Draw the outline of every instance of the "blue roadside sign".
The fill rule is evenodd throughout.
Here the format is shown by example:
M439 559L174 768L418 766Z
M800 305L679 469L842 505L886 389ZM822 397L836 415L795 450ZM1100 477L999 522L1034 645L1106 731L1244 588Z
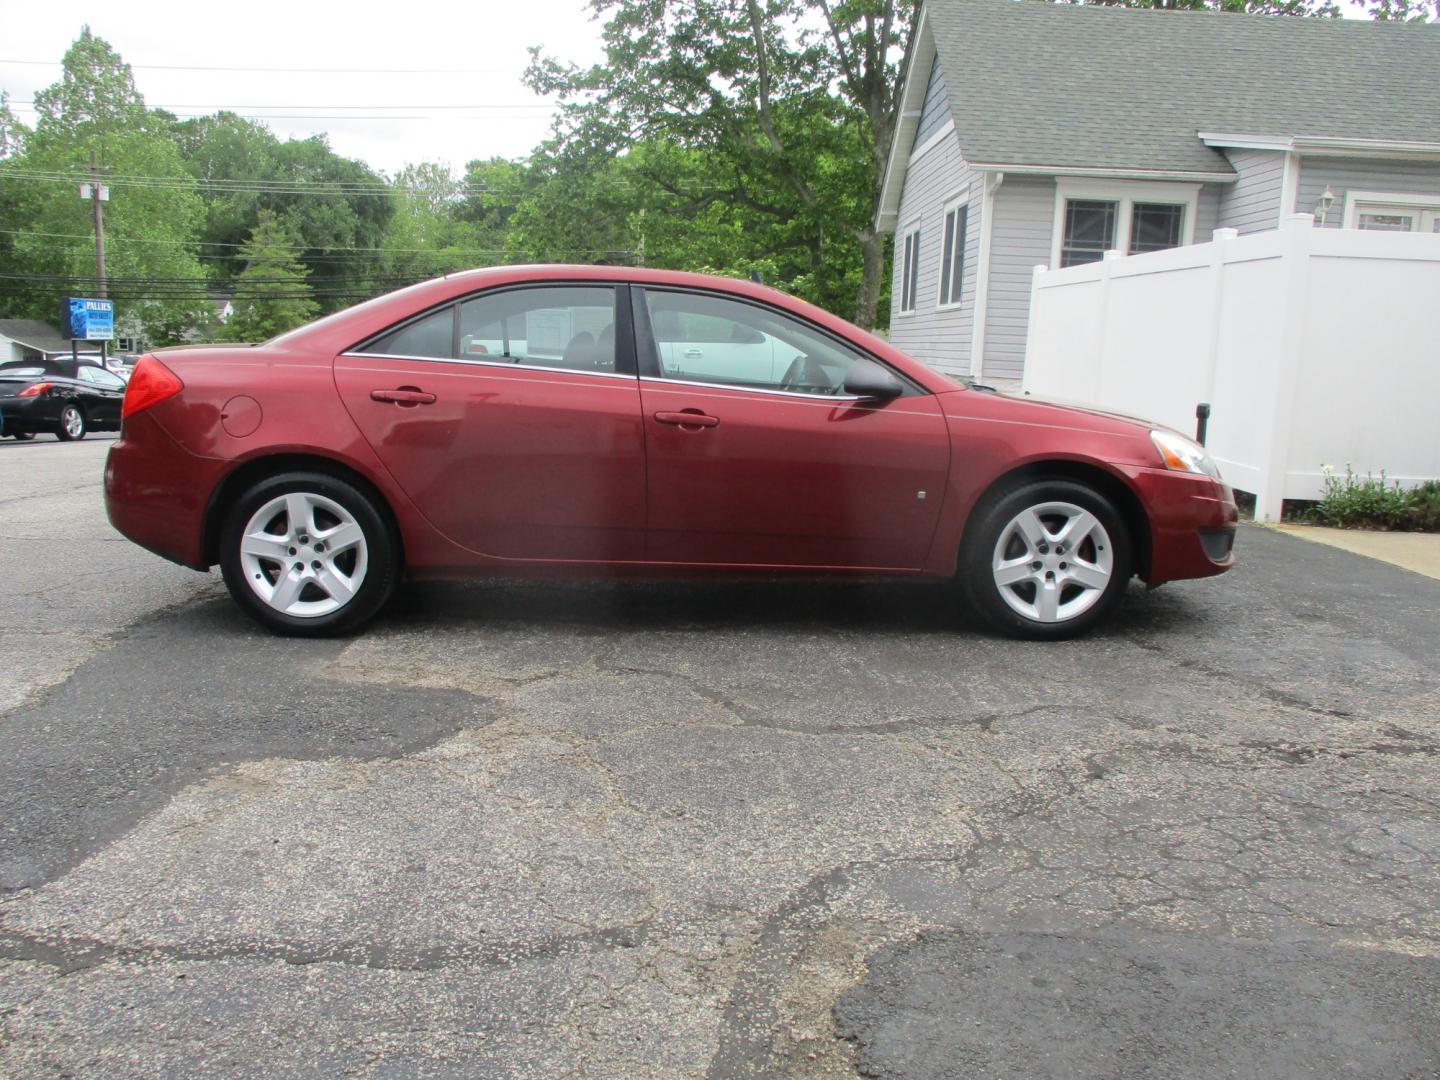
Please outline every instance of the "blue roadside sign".
M88 341L112 340L114 336L114 321L113 302L107 299L77 298L66 298L61 305L61 329L63 338Z

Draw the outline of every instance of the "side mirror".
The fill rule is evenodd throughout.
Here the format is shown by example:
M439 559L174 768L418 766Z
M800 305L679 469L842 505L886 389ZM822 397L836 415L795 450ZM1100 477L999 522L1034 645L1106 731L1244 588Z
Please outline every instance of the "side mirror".
M862 358L852 363L846 374L843 388L845 393L862 398L888 400L900 396L904 391L904 384L888 369L873 360Z

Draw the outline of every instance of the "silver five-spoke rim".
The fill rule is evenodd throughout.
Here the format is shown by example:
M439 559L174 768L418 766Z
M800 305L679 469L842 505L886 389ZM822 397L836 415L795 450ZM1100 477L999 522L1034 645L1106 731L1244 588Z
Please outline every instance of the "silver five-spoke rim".
M1109 534L1093 513L1068 502L1048 502L1023 509L1002 530L993 551L992 577L1005 603L1023 617L1043 623L1061 623L1083 614L1100 600L1112 578L1113 554Z
M83 430L83 419L78 409L69 406L64 413L64 423L67 434L73 437L78 437Z
M269 500L254 513L246 525L241 538L240 561L245 578L256 595L273 610L295 617L310 618L331 614L350 601L362 585L367 567L367 546L364 533L354 516L336 501L314 493L294 492Z

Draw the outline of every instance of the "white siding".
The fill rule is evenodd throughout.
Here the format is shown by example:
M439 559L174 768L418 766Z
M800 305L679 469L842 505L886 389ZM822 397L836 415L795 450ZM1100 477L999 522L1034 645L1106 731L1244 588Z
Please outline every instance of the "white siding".
M1018 378L1022 375L1033 266L1050 263L1057 186L1053 178L1037 178L1009 175L995 192L991 244L991 265L983 360L983 376L998 378Z
M1301 161L1296 212L1314 213L1317 200L1328 185L1335 197L1335 202L1326 216L1325 227L1342 227L1346 193L1351 190L1370 192L1440 196L1440 164L1359 159L1317 158L1305 157Z
M954 135L945 138L908 167L895 232L898 246L918 223L920 232L917 302L914 312L900 312L902 260L897 256L894 262L890 342L917 359L948 372L968 373L982 209L982 178L964 162ZM938 303L944 210L951 199L968 199L968 218L960 307L939 310Z
M1218 227L1236 228L1242 234L1278 228L1281 202L1284 155L1281 151L1265 151L1230 149L1226 153L1239 178L1220 195ZM1210 237L1197 229L1196 240L1201 243Z

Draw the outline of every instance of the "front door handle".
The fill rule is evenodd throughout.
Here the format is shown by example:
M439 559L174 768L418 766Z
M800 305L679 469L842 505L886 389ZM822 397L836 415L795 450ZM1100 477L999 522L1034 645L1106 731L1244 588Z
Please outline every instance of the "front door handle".
M395 389L376 389L371 391L370 396L373 401L394 403L403 407L412 407L416 405L433 403L437 400L434 394L422 391L414 387L403 387Z
M718 418L696 410L694 411L661 411L654 413L654 418L657 422L685 427L710 428L716 427L719 423Z

